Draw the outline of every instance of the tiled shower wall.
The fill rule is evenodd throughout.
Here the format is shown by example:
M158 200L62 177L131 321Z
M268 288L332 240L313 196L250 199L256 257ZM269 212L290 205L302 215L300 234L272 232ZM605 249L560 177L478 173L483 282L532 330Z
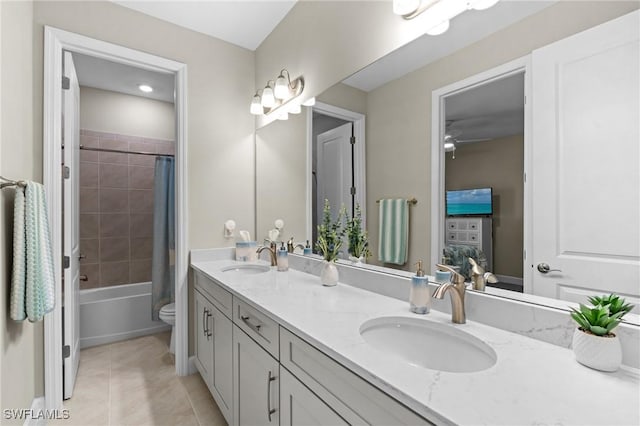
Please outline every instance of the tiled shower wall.
M80 253L85 256L80 262L80 272L88 277L88 281L80 281L81 289L85 289L151 281L151 264L153 240L153 209L154 199L153 188L155 156L100 152L81 150L80 155ZM160 154L174 154L174 142L169 141L93 131L82 129L80 135L82 145L90 147L149 152Z

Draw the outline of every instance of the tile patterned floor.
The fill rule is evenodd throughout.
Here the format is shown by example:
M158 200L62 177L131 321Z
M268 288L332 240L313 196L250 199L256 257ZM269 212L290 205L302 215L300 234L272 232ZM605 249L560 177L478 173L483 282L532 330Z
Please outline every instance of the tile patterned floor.
M57 425L109 426L124 425L164 425L227 426L225 421L199 374L183 377L175 376L174 357L168 351L169 333L160 333L134 339L82 350L79 369L73 397L65 402L65 408L69 410L70 418L49 423Z

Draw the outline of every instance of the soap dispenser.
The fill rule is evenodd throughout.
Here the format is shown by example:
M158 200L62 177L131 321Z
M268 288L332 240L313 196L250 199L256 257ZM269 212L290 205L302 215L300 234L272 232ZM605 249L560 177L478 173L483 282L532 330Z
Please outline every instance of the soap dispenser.
M285 248L285 244L283 241L281 247L278 251L277 254L277 270L280 271L287 271L288 269L288 251L286 246Z
M303 255L307 256L312 254L312 249L309 243L309 240L306 240L306 245L303 250Z
M424 274L422 267L423 262L421 260L417 262L417 269L416 274L412 277L412 281L410 295L410 310L417 314L426 314L430 311L431 303L431 298L428 286L428 279Z

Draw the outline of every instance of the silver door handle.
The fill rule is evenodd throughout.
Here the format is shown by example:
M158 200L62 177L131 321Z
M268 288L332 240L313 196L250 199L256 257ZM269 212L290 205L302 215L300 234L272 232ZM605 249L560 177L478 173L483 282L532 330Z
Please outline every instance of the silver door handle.
M213 333L209 329L209 323L208 318L212 316L212 315L211 311L207 310L206 311L206 320L205 318L206 326L206 336L208 341L210 336L211 337Z
M541 273L545 274L551 272L562 272L562 270L558 269L551 269L551 267L546 263L539 263L537 266L537 270Z
M79 278L80 281L88 281L88 276L86 275L80 275Z
M248 320L250 320L250 317L248 316L242 316L241 314L241 320L249 327L256 332L260 334L260 330L262 326L262 324L258 323L259 324L254 324Z
M271 382L276 380L276 376L272 376L270 369L268 373L267 388L267 403L268 419L270 423L272 421L271 417L276 411L276 409L272 409L270 405L271 395Z

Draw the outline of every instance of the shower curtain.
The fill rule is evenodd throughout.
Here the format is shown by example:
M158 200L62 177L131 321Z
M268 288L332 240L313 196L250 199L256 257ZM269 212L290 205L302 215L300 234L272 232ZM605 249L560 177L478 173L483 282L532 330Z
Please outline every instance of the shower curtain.
M152 320L159 320L159 310L166 304L174 302L175 274L175 198L174 157L156 157L154 183L154 207L153 230L152 279Z

